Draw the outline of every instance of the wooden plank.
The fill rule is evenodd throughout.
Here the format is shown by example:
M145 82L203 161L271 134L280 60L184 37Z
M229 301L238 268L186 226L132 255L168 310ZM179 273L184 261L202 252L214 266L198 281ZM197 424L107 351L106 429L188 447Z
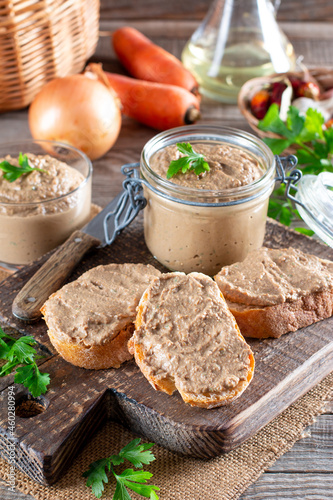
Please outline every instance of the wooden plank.
M325 474L283 474L265 473L257 480L255 484L251 485L243 495L238 500L270 500L274 499L285 500L332 500L333 482L333 476Z
M287 36L293 45L297 56L303 56L303 62L310 67L326 66L333 67L331 56L331 52L333 37L332 24L328 22L318 23L313 22L296 24L294 23L286 22L280 24L281 28ZM143 21L134 20L126 24L133 26L141 31L155 42L179 57L186 43L198 26L198 22L188 21L177 22L165 20ZM110 71L123 72L122 68L116 60L110 41L110 34L116 29L124 24L116 20L103 20L100 24L100 29L101 35L94 55L93 60L107 61L112 66L108 67Z
M135 18L131 20L126 20L126 25L131 26L145 33L145 35L156 39L164 40L187 40L198 27L200 22L188 18L180 20L170 20L166 18L161 19L145 20ZM289 19L278 24L289 38L300 39L309 39L330 40L333 36L331 28L332 25L329 19L324 19L323 22L315 22L314 18L306 22L298 23L292 22ZM108 38L112 32L120 27L124 26L125 20L113 17L109 19L103 17L100 22L100 30L101 38L107 38L108 47L112 47Z
M27 495L17 490L16 491L12 491L8 489L10 487L5 482L1 482L3 483L0 483L0 496L1 500L33 500L35 499L31 495Z
M311 473L333 473L333 415L321 415L316 418L315 423L307 428L303 433L304 437L297 442L292 449L284 455L270 468L270 472L274 472Z
M133 8L133 0L123 0L116 2L108 0L101 0L101 17L104 19L140 19L144 20L149 19L196 19L200 20L205 16L212 1L208 2L204 0L183 0L181 3L176 0L170 0L167 2L158 2L155 0L142 0L138 3L139 8ZM316 21L333 21L333 4L325 0L290 0L281 2L278 12L278 20L291 21L295 22L311 20Z
M144 144L155 132L145 127L139 126L129 119L125 119L122 133L114 148L103 158L94 163L95 168L93 193L94 201L102 205L106 204L112 193L116 194L121 183L121 178L119 174L119 166L127 161L136 161L140 151ZM292 40L298 52L305 55L305 61L308 65L310 60L314 65L331 63L331 37L333 33L331 23L299 23L289 22L281 23L281 27ZM148 24L143 20L141 26L143 30L147 27L147 34L151 33L154 38L179 55L183 44L194 30L199 23L200 19L180 23L166 20L164 15L160 23L153 20ZM26 118L26 111L1 115L0 126L2 141L15 140L19 134L22 138L30 136ZM281 20L282 7L291 14L286 20L293 21L300 15L307 17L311 11L311 19L315 20L320 9L325 9L325 21L331 20L329 11L332 7L331 2L306 0L302 3L302 7L298 13L300 2L283 2L279 14ZM203 120L211 120L244 129L248 129L247 124L235 106L213 105L207 112L207 116L203 115ZM289 474L294 477L289 482L289 488L280 491L278 487L274 493L262 498L303 498L310 498L307 490L297 497L293 494L298 488L297 481L302 482L302 474ZM142 21L138 20L137 10L133 8L133 2L124 0L116 4L104 0L103 5L108 4L108 10L111 21L117 18L117 12L125 7L132 9L133 17L132 23L136 26ZM323 494L315 498L325 499L333 497L327 495L332 489L332 484L321 483L321 476L325 479L327 475L318 475L314 482L322 485ZM144 0L140 4L140 11L144 13L144 5L150 4L149 9L168 9L170 15L171 10L169 2L165 8L161 3ZM119 65L110 59L109 39L104 38L105 54L109 59L109 67L114 67L120 70ZM323 446L325 450L329 447L330 436L323 438ZM119 26L125 24L124 19L119 19L112 26ZM177 9L183 9L182 4L172 13L173 17L178 15ZM131 136L131 147L127 150L127 139ZM276 479L281 472L269 473ZM207 3L202 1L202 8L207 9ZM18 492L12 499L21 498ZM251 494L251 498L261 499L260 497ZM331 413L333 410L333 402L329 406ZM191 15L185 15L186 19L191 19ZM110 179L109 185L105 182L106 178ZM198 3L196 2L192 9L195 10ZM178 37L180 41L175 41L173 37ZM2 491L0 487L0 497L2 498ZM320 444L315 444L316 450ZM309 494L312 490L309 485ZM317 457L316 452L312 457ZM322 427L321 431L326 432Z
M291 451L280 457L270 469L270 471L263 474L254 485L250 486L247 491L243 494L240 500L258 500L262 499L271 500L274 498L283 500L292 498L305 498L313 498L308 496L310 490L303 491L300 486L303 482L304 472L308 473L312 470L311 477L316 479L312 481L311 490L314 486L314 481L318 482L315 486L319 491L315 493L323 496L319 499L324 500L331 499L330 493L331 483L327 481L328 477L327 472L332 472L332 465L333 461L330 455L324 471L318 470L322 467L323 459L323 455L326 456L327 449L332 447L333 417L331 417L330 432L328 436L326 433L327 424L321 425L321 420L327 418L327 415L318 417L318 422L308 428L311 433L312 445L312 454L308 455L309 463L305 470L291 471L289 463L291 458L292 462L300 461L304 464L302 447L308 437L296 443ZM0 498L3 500L32 500L34 497L18 492L10 492L6 483L0 484ZM288 490L277 491L272 494L272 484L280 484L281 476L288 486ZM260 496L265 494L269 492L272 496ZM309 475L307 475L307 484L309 484ZM287 471L295 473L286 475ZM322 433L324 430L324 438Z
M243 396L229 406L209 411L185 405L178 394L170 397L163 393L156 393L139 371L133 362L126 363L120 369L92 372L72 366L56 356L46 361L41 368L51 374L51 385L46 396L49 406L45 412L35 417L33 427L27 419L18 419L16 429L20 450L18 464L37 481L50 484L57 478L63 468L75 455L105 414L114 420L125 419L127 427L155 442L179 452L201 457L214 456L234 448L256 432L324 377L333 367L333 344L331 332L333 317L278 339L250 340L255 355L256 368L253 380ZM155 262L143 242L142 221L139 217L113 245L88 255L74 273L72 279L91 267L102 263L129 261L151 263ZM12 318L11 307L13 298L24 282L39 267L34 263L0 285L0 315L3 320L22 332L33 334L42 345L48 345L45 322L41 321L29 325ZM268 222L265 243L271 247L294 246L326 258L333 257L332 249L302 235L293 232L274 222ZM1 420L2 438L6 443L6 413L4 408ZM45 433L45 429L56 429L56 432Z

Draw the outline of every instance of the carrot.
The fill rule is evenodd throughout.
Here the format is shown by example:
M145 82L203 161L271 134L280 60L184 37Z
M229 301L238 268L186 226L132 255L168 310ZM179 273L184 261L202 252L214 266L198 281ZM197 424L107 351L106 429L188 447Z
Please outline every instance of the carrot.
M104 72L110 85L117 94L121 102L123 113L130 117L155 129L162 130L193 123L200 117L199 108L199 102L195 95L181 87L140 80L117 74Z
M198 93L198 84L194 77L183 65L180 60L162 48L156 45L150 40L136 29L124 26L115 31L112 36L112 41L114 49L120 61L131 75L139 79L180 86L196 94Z

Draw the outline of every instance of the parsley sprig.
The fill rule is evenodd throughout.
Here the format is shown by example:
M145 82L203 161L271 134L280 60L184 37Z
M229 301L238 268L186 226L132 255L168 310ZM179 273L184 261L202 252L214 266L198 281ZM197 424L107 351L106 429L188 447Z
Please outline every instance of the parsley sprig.
M324 128L324 117L319 111L311 108L308 109L305 116L301 115L297 107L291 106L288 111L286 123L279 118L279 109L277 104L272 104L265 116L258 124L259 129L272 132L282 137L280 138L263 138L264 142L269 146L273 153L279 155L286 149L293 145L297 147L296 154L303 173L315 175L325 171L329 172L333 172L333 128ZM288 226L295 217L301 218L290 200L286 199L284 194L285 188L282 186L274 190L270 198L268 215L273 218ZM313 231L301 228L297 228L298 231L309 235L313 235Z
M97 498L101 498L104 491L104 483L108 483L108 477L106 471L112 472L116 480L116 488L112 500L132 500L126 488L128 488L146 498L153 500L158 500L158 496L155 491L160 489L154 485L149 485L145 483L152 477L151 473L142 470L138 471L131 469L125 469L122 473L118 474L114 471L114 467L124 463L125 459L132 463L137 468L142 468L144 464L148 464L156 459L150 450L154 443L140 444L141 439L135 439L122 448L118 455L111 455L110 457L98 460L89 465L89 469L82 474L87 478L86 486L91 486L93 492Z
M18 161L19 167L15 166L11 164L5 160L0 163L0 168L4 173L3 177L9 182L13 182L24 174L29 173L33 171L37 171L45 173L49 173L47 171L36 167L30 167L29 162L27 155L23 155L20 151Z
M194 170L195 174L198 176L206 171L210 170L209 164L208 164L203 155L194 151L192 145L189 143L177 143L177 148L179 152L185 155L176 160L171 161L167 171L167 179L171 178L179 172L185 173L190 170Z
M47 387L50 382L50 378L49 374L40 372L35 360L41 357L37 353L33 346L38 344L32 336L23 336L16 340L6 334L0 326L0 359L7 361L2 367L0 373L0 377L10 374L16 368L14 380L15 383L23 384L29 390L33 397L37 397L43 394L47 391Z

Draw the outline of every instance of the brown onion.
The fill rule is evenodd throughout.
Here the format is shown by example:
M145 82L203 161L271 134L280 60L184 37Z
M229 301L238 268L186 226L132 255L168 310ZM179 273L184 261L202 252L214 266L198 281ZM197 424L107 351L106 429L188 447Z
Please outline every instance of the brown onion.
M90 75L83 75L79 74L55 79L45 85L35 98L29 108L29 126L33 138L38 140L54 140L69 144L83 151L92 160L99 158L107 152L114 144L119 134L121 126L121 118L120 101L114 92L100 81Z

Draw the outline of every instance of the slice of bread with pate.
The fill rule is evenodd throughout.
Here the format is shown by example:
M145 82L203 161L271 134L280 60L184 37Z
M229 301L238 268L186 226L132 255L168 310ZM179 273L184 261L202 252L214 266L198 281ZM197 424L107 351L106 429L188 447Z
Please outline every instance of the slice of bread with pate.
M234 318L228 309L224 299L215 282L209 277L200 273L191 273L187 275L177 272L161 275L152 282L141 298L135 323L135 332L129 343L129 350L134 354L135 360L143 374L155 389L171 394L177 389L186 403L204 408L213 408L229 403L241 395L252 379L254 368L254 358L251 350L240 333Z
M333 262L305 253L295 248L273 249L263 247L248 254L244 261L224 267L215 277L216 282L223 294L230 310L234 316L244 337L263 338L272 337L277 338L288 332L292 332L333 315Z
M150 265L136 264L110 264L98 266L86 272L76 280L64 286L50 297L43 306L41 310L48 327L48 334L51 342L60 355L67 361L77 366L92 369L118 368L123 362L132 358L127 347L127 343L134 330L134 322L136 315L136 308L143 293L152 280L162 273Z

